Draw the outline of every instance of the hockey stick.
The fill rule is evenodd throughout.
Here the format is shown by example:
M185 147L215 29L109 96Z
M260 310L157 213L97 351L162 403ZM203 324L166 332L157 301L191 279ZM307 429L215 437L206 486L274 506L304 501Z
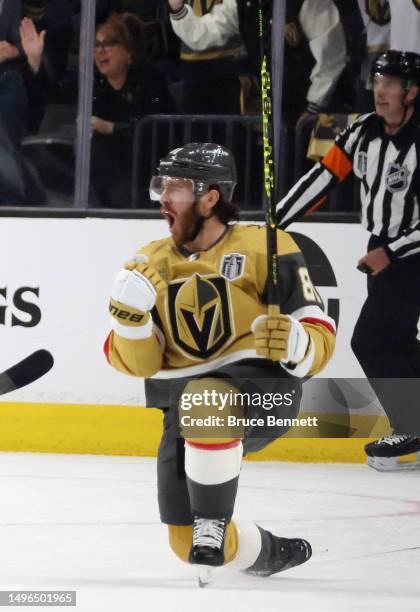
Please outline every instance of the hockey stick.
M51 369L54 363L54 359L50 352L44 349L39 349L24 359L0 374L0 395L19 389L39 379Z
M277 262L277 231L275 219L276 211L274 189L273 131L271 75L271 60L269 12L272 3L265 0L259 0L258 6L259 31L261 63L261 87L263 134L264 193L264 205L266 212L267 252L267 280L268 302L268 315L274 315L280 312L279 304Z

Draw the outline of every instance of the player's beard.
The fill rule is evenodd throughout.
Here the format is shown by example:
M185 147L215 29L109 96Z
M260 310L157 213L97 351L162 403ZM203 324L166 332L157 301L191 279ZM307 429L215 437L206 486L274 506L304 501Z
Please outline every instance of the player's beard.
M183 246L194 241L202 229L206 218L198 214L196 210L199 202L195 201L188 211L183 212L182 218L178 218L175 223L179 223L179 231L175 233L173 231L172 237L177 247Z

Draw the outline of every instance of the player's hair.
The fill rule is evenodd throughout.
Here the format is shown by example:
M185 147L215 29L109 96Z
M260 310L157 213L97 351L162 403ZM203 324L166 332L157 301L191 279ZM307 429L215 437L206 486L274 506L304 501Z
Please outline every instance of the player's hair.
M223 196L218 186L219 185L210 185L208 189L214 189L218 191L220 196L218 201L213 208L213 212L219 221L225 225L226 225L230 222L239 220L239 205L236 203L231 201L227 201Z

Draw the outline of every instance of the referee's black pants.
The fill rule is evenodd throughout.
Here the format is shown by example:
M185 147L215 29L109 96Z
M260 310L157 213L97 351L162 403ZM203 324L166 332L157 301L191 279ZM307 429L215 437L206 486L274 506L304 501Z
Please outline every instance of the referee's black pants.
M393 262L382 272L375 276L368 276L368 296L363 306L354 330L351 344L353 351L370 382L395 432L420 436L420 348L418 324L420 315L420 255L414 255L404 261ZM368 252L384 243L373 235L369 241ZM397 379L411 379L402 381Z

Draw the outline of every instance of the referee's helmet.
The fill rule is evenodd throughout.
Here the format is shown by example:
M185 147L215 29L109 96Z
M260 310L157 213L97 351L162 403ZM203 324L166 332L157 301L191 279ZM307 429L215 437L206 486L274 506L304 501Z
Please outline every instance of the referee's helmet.
M404 89L408 89L411 85L416 85L420 86L420 55L413 52L393 50L388 50L378 56L372 67L372 77L376 74L396 76L402 79Z

